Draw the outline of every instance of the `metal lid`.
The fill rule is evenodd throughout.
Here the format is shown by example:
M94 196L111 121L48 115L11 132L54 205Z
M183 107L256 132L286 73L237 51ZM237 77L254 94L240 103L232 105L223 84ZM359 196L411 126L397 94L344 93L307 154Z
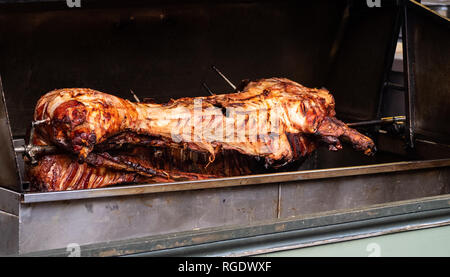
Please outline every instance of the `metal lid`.
M450 20L436 13L415 1L409 1L405 7L405 15L404 42L406 53L406 63L405 67L408 80L407 93L408 119L408 137L410 145L413 146L415 137L442 143L450 144L450 99Z

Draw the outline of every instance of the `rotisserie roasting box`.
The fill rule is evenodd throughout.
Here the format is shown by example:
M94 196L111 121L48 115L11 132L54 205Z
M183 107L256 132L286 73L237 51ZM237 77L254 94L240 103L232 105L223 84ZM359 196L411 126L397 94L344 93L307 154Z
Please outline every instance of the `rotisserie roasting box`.
M433 205L421 205L428 215L450 209L448 202L442 201L450 191L450 127L446 123L450 118L449 21L414 1L381 1L381 7L367 5L368 1L169 1L81 1L81 8L69 8L64 1L3 1L0 5L0 88L2 93L0 115L0 161L2 173L0 177L0 254L19 254L52 249L64 249L72 243L86 247L86 255L120 255L148 251L161 251L262 235L281 235L301 229L318 228L361 220L368 222L379 217L404 214L397 201L420 203L435 201ZM374 140L378 151L374 156L365 156L347 147L335 153L320 147L300 165L281 172L270 172L205 180L122 185L93 189L55 192L30 192L26 174L27 148L36 101L44 94L54 89L72 87L91 88L133 101L132 91L140 99L149 98L162 102L183 97L207 96L204 84L216 95L233 91L211 66L221 70L231 82L283 76L310 88L327 88L335 98L337 118L348 123L371 121L390 116L401 116L404 121L390 125L362 125L356 129ZM389 77L400 30L403 44L403 83L395 83ZM133 247L130 241L146 237L146 248ZM381 215L367 213L374 205L383 206ZM97 245L112 241L125 241L114 246ZM361 211L355 218L346 217L350 211Z

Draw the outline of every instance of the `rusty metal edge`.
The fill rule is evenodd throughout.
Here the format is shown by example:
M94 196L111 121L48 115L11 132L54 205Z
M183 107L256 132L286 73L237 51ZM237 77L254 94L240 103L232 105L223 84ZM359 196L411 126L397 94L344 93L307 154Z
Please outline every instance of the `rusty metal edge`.
M433 168L446 167L450 166L450 159L440 159L436 160L414 161L387 163L371 165L311 170L255 175L210 179L206 180L165 183L132 185L82 190L51 192L21 193L21 204L31 203L85 199L105 197L112 197L130 195L179 191L230 187L261 184L279 183L286 182L351 176L386 173L404 171Z

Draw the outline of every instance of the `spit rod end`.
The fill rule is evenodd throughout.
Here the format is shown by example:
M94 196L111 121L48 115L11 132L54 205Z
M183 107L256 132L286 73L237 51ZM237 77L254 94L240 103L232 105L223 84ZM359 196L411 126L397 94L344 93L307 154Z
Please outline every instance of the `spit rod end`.
M133 96L136 101L136 102L140 103L141 102L137 95L133 92L134 91L130 89L130 92Z

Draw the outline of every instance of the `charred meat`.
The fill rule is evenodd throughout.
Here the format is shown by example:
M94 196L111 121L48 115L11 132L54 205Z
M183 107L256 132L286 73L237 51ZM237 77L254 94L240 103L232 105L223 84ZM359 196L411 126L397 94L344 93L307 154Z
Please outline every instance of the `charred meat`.
M31 168L30 175L40 188L51 190L90 188L128 182L171 181L182 179L189 180L251 174L261 168L267 170L280 168L305 158L321 144L326 144L331 151L342 149L341 140L350 143L354 148L368 155L375 153L375 146L372 140L335 118L335 102L328 90L308 88L285 78L270 78L248 83L240 92L202 97L182 98L162 104L148 103L136 103L94 90L78 88L54 90L41 97L36 106L34 120L48 122L37 127L34 143L41 145L57 145L63 154L58 156L44 156L37 166ZM42 170L47 169L51 162L78 172L80 176L91 175L75 182L69 178L70 174L65 172L56 174L57 166L46 175ZM111 175L106 183L100 185L95 176L107 173Z

